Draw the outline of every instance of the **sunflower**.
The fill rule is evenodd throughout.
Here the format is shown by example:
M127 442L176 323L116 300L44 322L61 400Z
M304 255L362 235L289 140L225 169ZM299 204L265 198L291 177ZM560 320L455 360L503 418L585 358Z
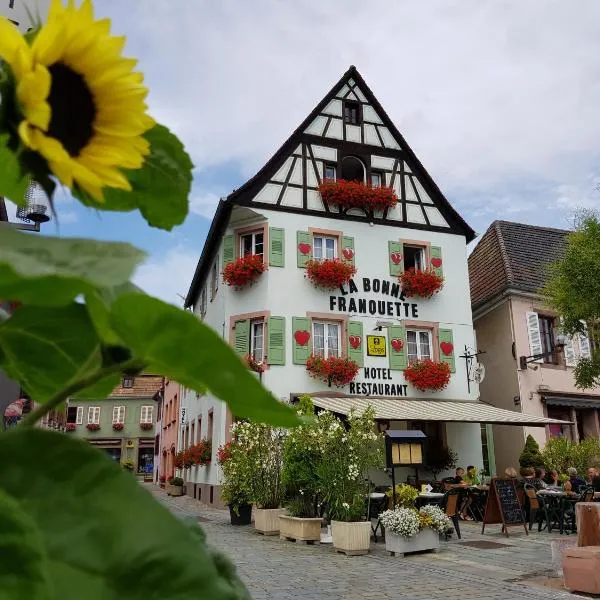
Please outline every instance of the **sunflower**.
M155 124L147 114L145 101L148 91L143 84L143 76L133 70L138 61L121 56L126 38L110 36L110 19L94 20L92 1L84 0L79 8L70 0L66 7L58 0L52 0L47 21L30 44L7 19L0 17L0 56L10 67L16 80L16 95L19 111L18 134L23 144L43 157L54 175L65 185L71 188L78 186L99 202L103 201L102 187L111 187L131 190L130 183L120 169L136 169L141 167L149 150L149 143L142 135Z

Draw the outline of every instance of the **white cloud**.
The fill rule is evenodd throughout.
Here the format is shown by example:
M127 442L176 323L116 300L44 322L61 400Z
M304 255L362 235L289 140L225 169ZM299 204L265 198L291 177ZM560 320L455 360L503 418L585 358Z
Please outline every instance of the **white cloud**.
M208 219L212 219L221 196L211 192L193 195L190 198L189 209L191 213L204 217Z

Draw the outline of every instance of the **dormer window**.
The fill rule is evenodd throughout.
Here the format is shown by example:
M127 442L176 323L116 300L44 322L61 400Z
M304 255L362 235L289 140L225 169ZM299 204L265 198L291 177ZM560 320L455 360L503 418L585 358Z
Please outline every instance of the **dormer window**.
M134 377L130 376L124 376L122 382L122 387L125 388L132 388L134 384Z
M425 252L423 247L406 245L406 243L403 248L404 258L404 270L407 271L413 269L416 271L422 271L425 263Z
M356 125L360 125L360 105L358 102L346 100L344 103L344 122L347 124Z
M334 165L326 164L324 166L324 178L323 176L324 181L335 181L336 179L336 168Z
M240 238L240 257L242 258L248 255L256 255L263 256L264 230L260 228L260 230L241 235Z

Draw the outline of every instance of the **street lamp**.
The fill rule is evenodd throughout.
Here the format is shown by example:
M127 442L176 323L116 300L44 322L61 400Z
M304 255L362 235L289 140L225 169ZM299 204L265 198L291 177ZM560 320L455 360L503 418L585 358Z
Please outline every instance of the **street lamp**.
M395 509L396 501L395 467L408 467L412 466L417 467L423 463L423 444L426 439L426 435L422 432L417 430L388 430L384 432L385 437L386 459L386 468L391 469L392 479L392 484L393 506Z

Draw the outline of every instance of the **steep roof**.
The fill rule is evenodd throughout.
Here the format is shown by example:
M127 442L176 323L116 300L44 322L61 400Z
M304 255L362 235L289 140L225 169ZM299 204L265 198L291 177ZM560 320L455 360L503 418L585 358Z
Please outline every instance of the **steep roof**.
M132 387L123 387L123 379L120 383L110 394L109 398L146 398L153 399L156 394L163 388L163 376L140 374L135 376Z
M538 294L546 282L548 266L562 256L566 245L567 230L536 226L506 221L497 220L492 223L468 258L472 309L476 309L505 290L511 289Z

